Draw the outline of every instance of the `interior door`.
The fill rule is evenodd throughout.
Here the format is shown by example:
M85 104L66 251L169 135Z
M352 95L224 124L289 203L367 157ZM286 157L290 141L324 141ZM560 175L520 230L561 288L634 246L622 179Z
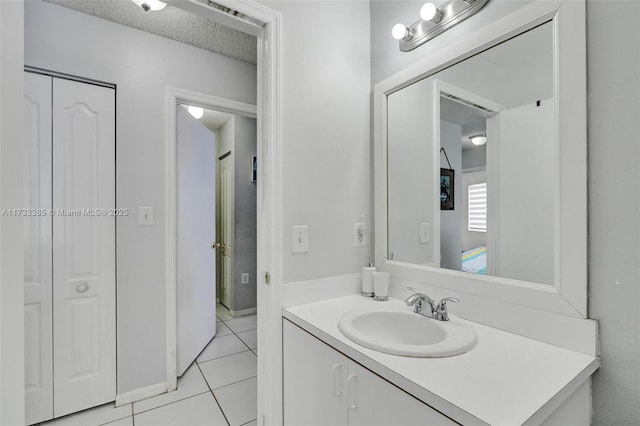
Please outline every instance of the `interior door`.
M177 153L177 344L177 362L178 376L182 375L202 350L215 335L216 329L216 311L215 252L212 247L216 237L215 232L215 188L216 146L215 135L191 115L182 106L177 106L177 133L176 137Z
M228 309L233 309L233 250L231 244L233 242L234 212L234 162L232 153L230 151L228 154L220 158L220 201L221 205L219 209L220 215L220 241L221 245L219 255L221 259L220 263L222 268L221 275L221 303L225 305Z
M25 388L26 424L32 424L53 418L53 372L52 273L52 217L49 213L51 205L51 89L52 81L51 77L25 72L25 105L24 176L24 208L41 212L24 218L24 288L25 302L24 309L25 331Z
M115 208L115 93L114 89L53 78L53 210L53 258L54 372L55 417L113 401L116 393L116 343L115 292L115 216L108 211Z

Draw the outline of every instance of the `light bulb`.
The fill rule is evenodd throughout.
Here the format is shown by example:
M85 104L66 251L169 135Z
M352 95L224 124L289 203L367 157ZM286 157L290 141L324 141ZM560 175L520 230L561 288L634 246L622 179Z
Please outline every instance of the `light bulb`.
M157 11L162 10L165 6L166 8L166 3L163 2L158 0L132 0L132 2L146 11Z
M406 37L408 33L408 29L402 24L395 24L392 30L392 35L394 39L399 40L400 40Z
M442 17L442 12L438 10L438 9L433 3L429 2L423 5L420 10L420 16L422 20L428 21L433 20L431 21L438 22Z
M486 135L477 135L469 137L471 141L474 145L479 146L483 145L486 143L487 139Z
M204 109L200 107L193 106L189 106L188 105L187 110L194 118L199 119L203 117L204 113Z

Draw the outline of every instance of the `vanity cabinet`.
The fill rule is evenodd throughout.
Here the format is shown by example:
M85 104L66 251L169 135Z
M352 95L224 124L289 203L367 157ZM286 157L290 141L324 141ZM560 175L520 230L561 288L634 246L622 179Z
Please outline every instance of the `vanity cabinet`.
M389 425L402 426L407 425L457 425L453 421L339 352L285 319L283 323L284 367L284 425L360 425L364 426Z

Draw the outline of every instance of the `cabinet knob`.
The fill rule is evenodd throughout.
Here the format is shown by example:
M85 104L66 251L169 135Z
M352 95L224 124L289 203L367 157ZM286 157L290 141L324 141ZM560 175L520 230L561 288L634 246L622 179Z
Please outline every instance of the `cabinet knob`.
M80 293L84 293L89 290L89 284L84 282L79 284L78 285L76 288L77 292Z

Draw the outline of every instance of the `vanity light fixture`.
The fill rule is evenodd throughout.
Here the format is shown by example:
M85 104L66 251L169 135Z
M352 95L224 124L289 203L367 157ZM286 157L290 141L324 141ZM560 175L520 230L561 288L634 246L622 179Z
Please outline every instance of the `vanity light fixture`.
M157 0L131 0L133 3L140 7L145 11L158 11L163 9L167 4L161 1Z
M404 24L397 24L393 27L392 34L395 40L399 40L399 47L402 52L410 51L414 49L459 23L472 16L478 12L492 0L449 0L439 7L429 2L424 4L420 10L420 17L422 18L407 28Z
M203 117L204 113L204 109L200 107L194 106L187 106L187 110L194 118L199 119Z
M469 137L469 138L474 145L479 146L483 145L487 142L487 138L485 134L481 134L477 135L474 135Z

